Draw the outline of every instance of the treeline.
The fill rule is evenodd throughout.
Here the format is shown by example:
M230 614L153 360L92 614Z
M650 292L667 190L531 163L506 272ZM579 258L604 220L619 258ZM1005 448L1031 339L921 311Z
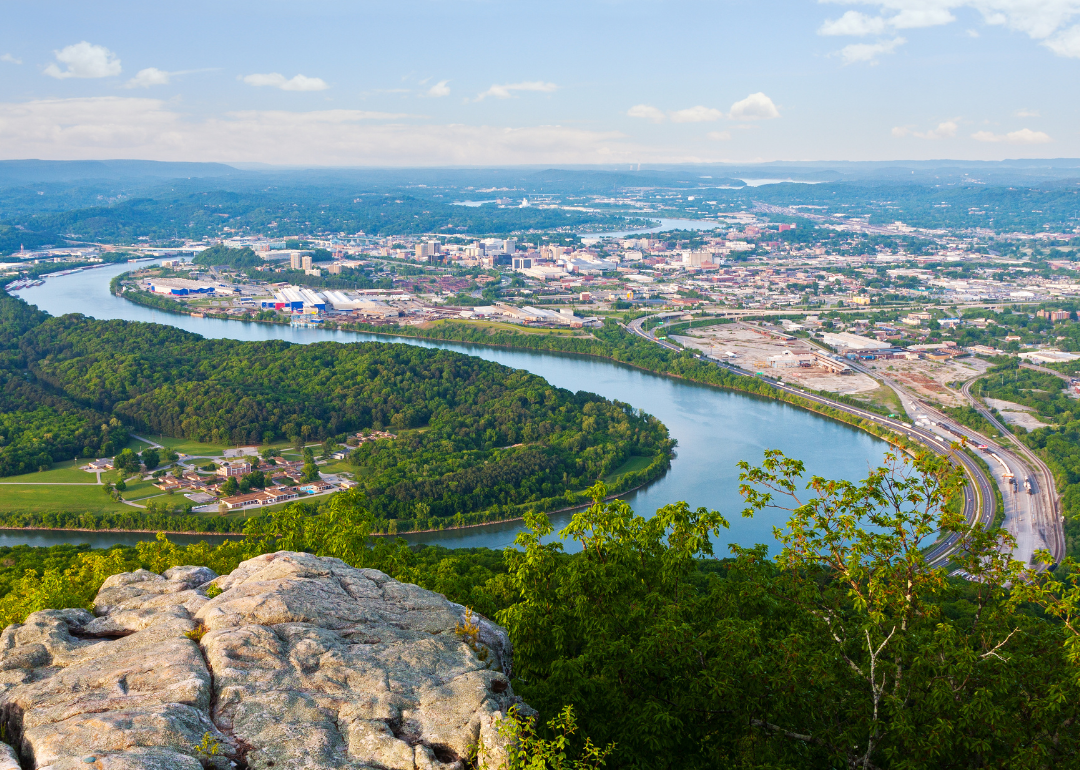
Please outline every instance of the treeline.
M1069 767L1080 761L1080 686L1075 657L1080 599L1073 565L1040 572L1009 559L1013 543L1007 532L972 528L952 509L965 481L946 459L925 454L910 460L890 458L860 483L815 478L803 498L802 464L770 451L760 466L741 464L745 514L788 518L778 533L782 549L774 561L763 546L735 548L728 558L718 558L711 544L728 522L718 512L674 502L648 517L636 515L624 501L603 502L603 485L588 490L593 502L560 533L578 552L567 555L544 515L531 515L514 548L503 551L411 548L402 540L370 537L376 521L361 492L344 493L318 511L301 504L249 520L243 540L180 547L165 539L92 553L69 547L41 549L39 565L23 550L0 551L0 623L20 622L37 609L90 606L106 576L142 568L158 573L177 565L204 565L224 575L245 559L277 550L303 551L344 560L438 592L506 626L514 649L513 689L541 713L535 728L541 738L556 739L562 761L549 764L531 750L505 770L598 766L575 763L587 738L607 751L608 770L869 768L899 770ZM962 546L952 565L936 569L926 563L925 548L939 530L958 534ZM563 732L546 724L571 708L578 730ZM765 486L793 492L768 498L755 491ZM949 576L961 569L972 581Z
M328 273L320 276L308 275L303 271L287 269L284 273L248 268L245 272L252 280L270 283L286 281L292 284L318 289L342 290L365 289L393 289L393 281L390 277L374 281L363 269L353 268L343 268L340 274L334 275Z
M232 534L243 533L245 519L212 515L184 515L169 513L153 513L135 508L129 510L114 512L97 512L73 510L0 512L0 529L52 529L102 531L116 530L135 531L155 531Z

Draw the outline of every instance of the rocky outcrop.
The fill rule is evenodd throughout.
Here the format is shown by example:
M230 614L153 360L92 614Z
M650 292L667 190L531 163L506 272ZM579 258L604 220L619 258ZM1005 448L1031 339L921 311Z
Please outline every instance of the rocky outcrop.
M501 763L506 741L498 727L511 705L528 710L510 690L511 648L504 630L438 595L374 570L352 568L339 560L281 551L244 562L230 575L219 577L206 568L178 567L159 575L144 570L109 577L97 595L94 614L82 609L40 611L0 633L0 717L25 769L196 770L200 768L438 770L460 769L481 745L481 762L493 767ZM0 752L0 770L20 765ZM208 599L210 585L222 592Z

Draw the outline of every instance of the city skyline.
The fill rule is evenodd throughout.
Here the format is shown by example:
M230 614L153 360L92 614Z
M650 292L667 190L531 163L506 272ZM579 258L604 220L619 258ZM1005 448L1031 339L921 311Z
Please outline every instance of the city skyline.
M0 157L57 159L132 158L274 164L363 166L659 163L794 160L983 159L1080 156L1073 83L1080 69L1079 0L891 0L868 2L661 3L637 1L524 6L493 2L235 3L222 7L201 2L151 7L122 2L101 10L67 2L5 3L8 23L0 33Z

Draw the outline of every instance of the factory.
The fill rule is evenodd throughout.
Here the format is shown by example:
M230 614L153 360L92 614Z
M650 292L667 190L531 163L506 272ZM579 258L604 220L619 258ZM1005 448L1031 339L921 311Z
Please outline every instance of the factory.
M284 286L274 292L274 301L262 301L261 307L294 312L313 311L324 311L327 306L327 301L322 295L307 288L292 286Z
M201 294L211 294L215 292L215 285L211 282L202 282L188 279L176 278L160 278L156 277L147 282L147 289L153 293L174 296L187 296Z

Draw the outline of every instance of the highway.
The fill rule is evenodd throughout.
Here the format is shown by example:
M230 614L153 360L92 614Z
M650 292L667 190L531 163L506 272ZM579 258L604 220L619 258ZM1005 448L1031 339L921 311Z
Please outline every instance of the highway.
M948 456L962 466L968 479L965 494L963 513L970 526L980 523L990 527L995 513L996 501L990 481L981 467L966 454L952 449L952 439L944 438L929 427L911 426L897 420L826 398L769 378L765 378L773 387L806 400L876 423L895 433L918 442L940 455ZM928 562L939 567L947 562L959 539L956 533L934 543L928 554ZM673 351L683 352L682 348L665 340L657 339L653 332L647 332L642 329L644 321L657 316L639 317L625 326L631 332ZM739 375L753 377L754 375L727 363L702 355L700 360L706 360ZM960 434L959 426L943 415L937 414L943 425L952 425L951 432Z
M1021 552L1047 548L1058 562L1064 557L1066 550L1063 522L1058 495L1052 473L1042 460L1007 429L970 391L971 386L980 378L976 377L965 382L960 391L973 407L1004 437L1010 439L1015 451L998 446L998 450L1005 458L1010 466L1017 468L1017 486L1022 489L1025 485L1023 479L1030 480L1031 490L1026 490L1030 499L1027 505L1018 505L1016 528L1009 527L1018 541L1018 548ZM1064 379L1070 379L1057 372L1047 370ZM1028 514L1026 521L1023 517L1026 507ZM970 429L966 429L969 433L980 435ZM1042 370L1042 366L1029 368Z

